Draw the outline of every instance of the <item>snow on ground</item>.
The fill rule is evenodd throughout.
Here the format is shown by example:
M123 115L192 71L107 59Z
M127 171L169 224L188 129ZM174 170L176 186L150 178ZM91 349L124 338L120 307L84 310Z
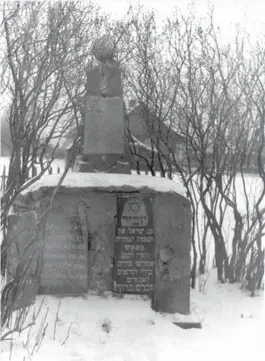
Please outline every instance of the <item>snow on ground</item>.
M216 279L216 272L212 271L207 283L207 291L205 295L197 291L192 291L191 302L191 316L177 315L167 315L154 312L150 307L150 300L144 297L127 295L122 298L116 298L108 294L100 297L89 293L84 297L71 297L61 298L61 302L55 336L53 341L54 326L58 305L60 299L52 296L46 297L42 315L49 306L48 316L49 324L46 335L38 353L33 354L32 361L53 361L57 360L68 361L148 361L217 361L221 360L246 361L265 361L263 344L264 332L264 299L262 294L252 298L239 289L239 285L217 284ZM184 330L174 325L171 321L185 319L201 320L203 329L196 329ZM22 339L26 336L27 330L24 336L19 336L13 347L11 361L22 361L25 352L22 346ZM9 342L3 342L1 361L9 360ZM69 337L64 345L60 344L65 340L70 323L71 327ZM41 303L42 297L38 296L37 304ZM31 359L26 355L25 361ZM30 339L35 340L32 335Z

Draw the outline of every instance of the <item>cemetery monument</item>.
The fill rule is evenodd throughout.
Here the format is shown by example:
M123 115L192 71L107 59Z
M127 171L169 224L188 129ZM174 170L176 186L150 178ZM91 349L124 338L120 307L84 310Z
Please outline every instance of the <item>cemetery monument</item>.
M40 294L57 294L68 295L85 293L91 289L100 292L109 291L120 294L145 294L150 296L152 309L168 313L190 313L190 233L191 217L190 204L181 185L169 179L131 174L131 169L124 155L125 128L124 123L124 106L122 92L121 70L118 63L114 58L114 41L106 36L95 41L93 53L99 62L98 66L87 72L86 97L86 114L84 128L84 141L83 154L76 159L75 171L67 175L54 197L51 210L41 230L37 235L34 225L47 208L52 194L61 175L47 175L33 185L20 196L14 207L15 213L10 217L9 232L10 244L8 262L8 272L11 277L19 255L31 237L34 241L26 253L27 259L31 259L31 266L27 269L28 277L28 290L33 289Z

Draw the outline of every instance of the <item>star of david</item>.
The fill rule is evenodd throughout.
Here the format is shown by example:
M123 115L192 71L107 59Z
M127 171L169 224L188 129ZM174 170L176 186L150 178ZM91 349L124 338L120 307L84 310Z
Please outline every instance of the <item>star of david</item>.
M140 211L140 208L141 204L139 203L129 203L129 211L136 212Z

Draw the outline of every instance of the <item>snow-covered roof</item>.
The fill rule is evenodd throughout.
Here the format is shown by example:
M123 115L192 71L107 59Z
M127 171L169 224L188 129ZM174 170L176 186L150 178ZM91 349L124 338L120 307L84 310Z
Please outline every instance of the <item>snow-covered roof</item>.
M141 103L133 106L130 110L128 115L129 117L134 114L136 114L141 117L146 121L151 121L152 124L154 120L158 123L160 123L160 129L161 135L165 134L167 135L169 131L171 135L173 135L184 142L185 141L185 137L184 135L180 133L180 129L179 128L173 120L173 122L168 120L161 121L156 115L156 114L151 111L145 103L141 102Z
M137 145L151 152L155 152L156 153L158 152L156 148L152 149L151 144L151 143L150 139L148 139L144 142L142 142L135 137L135 136L131 134L131 137L134 143L134 145Z
M153 177L145 175L118 174L100 173L68 173L59 189L59 193L65 193L65 191L72 193L78 190L82 189L83 192L89 191L104 192L130 192L137 191L141 193L166 193L177 194L186 197L186 192L184 186L177 182L166 178L157 177ZM28 195L36 201L39 197L33 195L44 192L55 188L60 180L61 174L55 174L53 175L45 175L39 180L22 193L22 197L25 201Z

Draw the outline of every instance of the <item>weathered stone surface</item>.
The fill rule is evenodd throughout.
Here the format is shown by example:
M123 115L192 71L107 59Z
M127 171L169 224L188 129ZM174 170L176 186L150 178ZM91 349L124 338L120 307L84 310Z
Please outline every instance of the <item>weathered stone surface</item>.
M121 76L122 72L117 61L114 59L115 41L107 35L96 40L92 49L92 54L101 62L98 66L86 70L87 75L86 90L86 99L84 129L84 133L83 158L87 163L77 160L74 169L79 172L116 172L130 174L130 169L129 163L124 164L118 163L121 161L120 156L124 156L125 151L124 140L125 136L124 113L124 104L122 94L122 81ZM106 163L99 158L95 159L95 155L107 157ZM109 158L112 155L116 155L113 164Z
M154 309L164 312L171 313L189 313L190 301L190 228L191 216L189 202L185 198L177 197L172 197L167 195L157 197L156 208L156 236L159 241L157 243L159 260L157 264L157 280L154 298Z
M67 202L67 199L58 203L59 199L55 199L54 206L47 219L43 242L44 245L41 269L40 286L40 293L49 294L57 293L70 294L77 294L87 291L88 283L87 267L88 249L88 236L89 230L84 218L86 206L86 204L81 202L74 207L72 204Z
M160 249L159 256L161 261L164 262L169 262L173 257L174 256L173 253L172 249L169 247L161 247Z
M106 98L98 96L91 96L87 98L87 102L85 124L84 151L84 155L90 155L97 154L101 155L114 154L124 154L124 109L122 97L116 97Z
M100 93L100 87L99 89L100 80L101 76L99 67L89 70L86 71L87 78L86 87L86 91L87 95L92 96L98 96Z
M96 59L102 62L110 60L113 60L115 51L115 39L108 34L105 34L95 40L92 48L92 52Z
M179 313L188 314L190 311L190 277L188 274L187 276L177 279L173 281L168 281L164 280L162 281L156 282L156 288L154 296L153 308L157 311L168 313Z
M91 289L101 292L112 290L113 259L115 255L117 197L122 194L126 195L153 194L154 199L153 208L154 215L156 275L153 299L153 308L158 311L170 313L189 313L190 281L190 211L188 199L178 194L181 188L173 182L164 180L159 178L140 176L113 175L81 174L73 173L76 184L66 183L67 187L60 187L54 199L52 209L47 221L46 231L44 235L44 250L40 282L40 291L52 293L66 293L64 270L57 265L61 262L69 266L76 276L68 273L67 293L81 293ZM83 252L68 253L66 262L62 260L65 255L64 249L65 245L69 245L69 225L72 217L79 217L82 231L80 239L84 242ZM53 187L46 187L46 193L52 193ZM148 186L139 187L139 180ZM50 265L47 269L45 263L48 257ZM128 181L119 183L120 177ZM51 253L52 248L56 257L52 258ZM74 243L80 238L76 237L72 239ZM30 216L27 222L32 222ZM80 282L75 281L79 276ZM168 182L172 182L170 188ZM33 186L30 191L34 192ZM147 181L143 181L142 177ZM38 191L38 187L34 190Z
M31 191L32 188L30 187L23 193L19 195L18 196L13 204L13 208L15 212L20 213L39 210L41 208L47 207L49 203L50 199L49 195L49 191L46 186L42 187L38 187L38 190Z
M38 269L40 257L40 248L36 238L36 233L37 211L26 211L24 210L19 216L14 214L8 216L8 228L7 232L8 240L8 248L7 252L8 256L7 269L7 276L8 280L15 278L19 275L19 282L14 304L13 302L13 309L23 308L28 306L33 303L38 292Z
M89 289L98 291L111 290L111 272L115 234L115 225L114 221L116 199L113 195L110 197L102 194L90 193L84 196L71 194L67 196L61 194L55 198L52 209L47 221L44 243L45 244L40 281L40 293L71 294L84 293ZM69 242L69 224L71 219L77 216L77 208L82 232L79 245L77 250L75 245L76 241L72 236L72 242ZM87 225L87 231L84 230Z
M109 97L114 97L118 96L121 97L122 95L121 69L115 66L109 66L103 63L101 66L91 70L87 71L86 95L90 96L94 96L103 95Z
M190 271L189 263L187 262L185 258L182 258L178 255L174 255L173 259L169 262L168 266L169 274L169 279L173 281L175 280L186 276L189 275ZM185 255L187 259L188 256L189 255Z

